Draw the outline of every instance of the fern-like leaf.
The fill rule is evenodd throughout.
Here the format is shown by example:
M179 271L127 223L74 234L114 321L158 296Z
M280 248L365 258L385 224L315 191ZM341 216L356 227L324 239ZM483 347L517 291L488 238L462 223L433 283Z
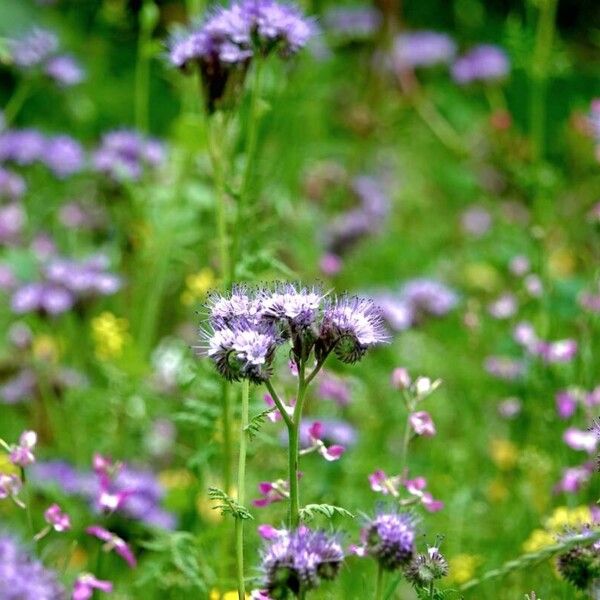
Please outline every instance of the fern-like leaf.
M217 487L209 487L208 494L209 498L217 502L213 509L221 511L221 515L231 514L234 518L244 520L250 520L254 519L248 509L238 503L225 492Z
M250 440L253 440L259 432L267 417L271 413L276 409L276 407L271 407L263 411L256 415L249 421L248 425L244 429Z
M307 522L311 521L318 515L322 515L329 519L333 518L336 514L348 518L354 518L354 515L350 511L338 506L326 504L309 504L299 510L300 520Z

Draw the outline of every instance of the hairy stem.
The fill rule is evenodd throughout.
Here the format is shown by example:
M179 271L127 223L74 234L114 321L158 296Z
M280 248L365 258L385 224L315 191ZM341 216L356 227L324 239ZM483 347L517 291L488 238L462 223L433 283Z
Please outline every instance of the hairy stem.
M292 530L297 528L299 524L299 488L298 473L299 451L299 432L302 416L302 412L304 397L306 392L305 369L304 363L298 364L298 389L296 403L291 425L288 426L288 435L289 439L288 452L288 467L290 499L289 506L289 526Z
M238 473L238 502L242 507L245 502L245 479L246 457L246 428L248 424L249 412L249 380L244 380L242 384L242 400L240 430ZM236 518L236 548L237 570L237 580L239 600L245 600L244 565L244 546L243 535L244 521L240 518Z

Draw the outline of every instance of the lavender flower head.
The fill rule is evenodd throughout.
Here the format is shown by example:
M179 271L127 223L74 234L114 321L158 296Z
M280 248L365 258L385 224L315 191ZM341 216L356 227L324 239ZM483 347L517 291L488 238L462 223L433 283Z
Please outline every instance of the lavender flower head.
M273 600L277 600L287 598L290 591L294 595L317 588L323 580L333 580L338 574L344 559L344 553L341 545L336 538L322 531L312 531L306 527L302 526L294 531L279 530L262 553L262 568L264 581L263 586Z
M83 168L85 161L85 155L83 149L79 143L69 136L64 135L60 135L51 138L47 138L43 160L44 163L60 180L79 171Z
M22 197L26 190L26 186L22 177L4 168L0 167L0 199L6 198L10 200L17 200Z
M55 81L59 86L66 87L70 87L78 84L82 82L85 76L83 70L77 61L72 56L66 55L59 55L51 58L46 64L44 70L45 74Z
M380 28L382 21L381 13L377 10L368 6L345 6L343 7L334 7L328 10L325 15L324 20L327 30L337 37L348 39L364 39L373 36Z
M376 559L383 568L390 571L397 570L409 564L413 557L416 533L414 517L407 513L389 512L391 513L381 513L372 520L363 531L363 541L366 547L366 553Z
M66 594L58 582L56 575L27 553L14 538L5 533L0 533L0 599L5 600L66 600Z
M440 64L446 64L453 60L456 53L456 43L446 34L433 31L417 31L415 32L401 34L395 38L392 58L394 67L399 71L407 68L428 67Z
M462 85L478 81L487 82L492 82L504 79L509 74L510 68L510 63L505 51L496 46L490 45L480 45L458 58L452 66L451 71L453 79L459 84Z
M39 28L34 28L19 39L9 40L9 48L14 64L18 67L27 69L38 66L44 62L55 52L58 47L58 40L55 34L50 31Z

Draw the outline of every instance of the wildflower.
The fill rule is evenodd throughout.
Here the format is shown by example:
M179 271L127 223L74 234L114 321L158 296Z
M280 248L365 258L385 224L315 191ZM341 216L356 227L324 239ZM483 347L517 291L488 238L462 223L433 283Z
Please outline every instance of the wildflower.
M342 259L338 256L332 253L325 253L321 258L319 262L319 266L323 274L327 276L331 277L337 274L341 271L343 264Z
M468 554L459 554L449 559L449 573L448 580L458 584L464 583L472 578L481 559L477 556Z
M382 19L380 12L373 8L365 6L357 6L345 7L335 7L328 9L324 17L325 25L328 31L337 37L346 40L361 40L370 37L376 33L381 25Z
M57 532L63 532L71 529L71 521L69 515L63 511L58 504L54 503L44 512L44 518L47 524L47 526L34 536L34 540L38 541L44 537L53 529Z
M253 501L253 506L261 508L271 505L270 504L285 500L289 497L289 485L287 481L283 480L278 480L273 482L262 482L258 484L258 489L262 496L263 497Z
M99 526L94 525L87 528L85 532L105 542L103 549L106 553L114 549L117 554L122 557L131 568L134 568L137 564L136 558L127 543L119 537L107 530Z
M56 574L42 565L39 561L32 556L12 537L5 533L0 533L0 598L8 600L16 599L21 600L55 600L64 598L64 592Z
M409 421L412 428L417 435L422 435L428 437L434 436L436 433L436 429L430 415L425 411L416 411L418 412L411 413L409 417Z
M515 397L509 397L504 400L498 404L498 411L501 416L506 419L513 419L519 415L521 411L522 407L522 403L520 399Z
M448 63L453 59L456 51L456 45L450 37L443 33L432 31L416 31L398 35L395 39L392 58L394 67L400 71L409 68L428 67Z
M531 266L529 259L525 256L521 255L517 255L511 259L509 265L509 269L512 274L520 277L526 275L529 271Z
M276 409L268 414L268 419L272 422L277 422L282 420L283 416L278 408L276 408L275 402L270 394L264 394L263 399L268 408ZM293 414L293 408L295 404L295 400L292 400L292 402L289 406L282 401L286 412L290 418Z
M537 529L532 531L528 539L524 542L522 547L525 552L536 552L541 549L554 544L556 541L555 535L543 529Z
M451 70L454 80L461 85L479 81L485 82L502 80L508 75L510 68L510 64L507 56L501 48L491 45L481 45L474 48L466 54L458 58L452 66Z
M27 69L38 66L48 59L58 48L58 40L53 32L39 28L35 28L25 34L22 38L9 41L9 47L14 64L18 67L23 69Z
M215 283L215 275L211 268L203 268L197 273L186 277L186 290L182 293L181 298L182 303L186 305L190 305L195 301L204 297L210 289L214 287Z
M458 302L458 298L455 292L440 282L430 279L419 278L411 280L404 284L400 290L400 295L408 304L414 316L415 322L419 322L429 315L440 317L446 314L455 307Z
M0 166L0 199L5 198L12 201L19 200L24 194L26 190L26 185L24 179L20 176L13 172Z
M330 462L338 460L346 450L344 446L335 444L328 447L322 440L324 429L322 423L315 421L309 427L310 446L302 450L299 454L306 454L313 451L316 451L325 459Z
M390 571L399 569L407 566L413 557L414 551L414 545L416 534L414 517L407 513L390 512L377 515L374 519L369 522L361 534L366 554L376 559L383 568Z
M590 583L600 578L600 543L596 541L592 544L576 546L558 557L556 562L558 570L561 576L575 587L581 590L589 589ZM568 533L562 537L567 539L571 536L589 534L593 531L588 525L582 528Z
M35 457L33 453L33 450L37 442L37 434L33 431L24 431L20 436L18 444L15 445L10 448L10 461L15 465L22 468L29 466L35 462Z
M570 426L563 434L563 441L571 448L575 450L584 450L590 454L594 453L598 444L599 440L595 432L590 430L584 431Z
M472 206L463 212L461 216L461 228L465 233L477 238L481 238L489 231L492 224L492 216L488 210L480 206Z
M340 377L336 376L329 372L323 372L319 379L317 393L320 398L327 400L332 400L342 407L350 405L351 395L351 390L347 381Z
M516 298L512 293L507 293L502 295L489 305L488 308L490 315L497 319L507 319L515 315L518 309L518 303Z
M402 390L408 389L412 382L410 375L407 369L401 367L397 367L392 373L392 377L391 379L392 385L395 389Z
M363 298L347 296L343 296L332 301L330 305L325 309L318 342L321 347L319 354L324 355L333 350L342 362L351 363L358 361L363 357L369 347L381 343L387 342L388 337L383 325L380 312L371 300Z
M405 574L407 578L413 585L424 586L428 586L434 581L446 576L449 571L449 566L447 561L437 547L428 547L426 553L420 553L415 555L405 570Z
M525 321L521 321L513 328L513 339L520 345L530 352L534 352L539 340L535 331L531 323Z
M59 55L51 58L46 64L44 70L45 74L62 87L70 87L78 84L82 82L85 76L83 70L76 60L72 56L66 55Z
M10 498L15 504L21 508L25 508L25 504L17 497L22 487L22 480L18 475L10 473L11 474L0 473L0 500Z
M75 301L73 295L67 290L60 286L46 283L36 282L23 285L16 290L11 299L11 308L14 313L19 314L23 314L33 312L38 312L42 314L55 315L63 313L69 310L73 307Z
M434 499L431 493L426 491L427 483L425 477L417 477L412 480L403 478L402 483L408 493L415 497L423 506L428 512L437 512L445 507L442 501Z
M509 470L515 467L519 454L518 449L511 441L504 439L492 439L490 445L490 452L492 459L498 468L502 470Z
M264 524L257 527L257 531L261 538L265 540L271 540L276 538L286 531L282 529L277 529L268 524Z
M555 485L554 490L555 492L572 493L576 493L590 480L595 468L594 462L589 461L580 466L568 468L564 469L560 481Z
M570 362L575 356L578 350L578 345L576 341L571 339L566 339L553 342L541 342L537 345L536 352L542 359L547 364Z
M485 359L484 364L485 370L491 375L500 379L511 381L517 380L523 376L525 372L525 364L521 361L503 356L491 356Z
M92 335L95 345L95 352L97 357L104 360L114 359L120 357L129 338L127 332L129 325L128 321L123 318L118 318L112 313L106 311L91 320Z
M535 274L531 274L526 276L524 281L526 290L530 296L534 298L538 298L542 296L543 292L543 285L541 280L539 276Z
M94 594L94 590L98 590L107 593L111 593L113 589L113 585L110 581L100 580L91 574L87 573L84 573L77 578L74 585L72 600L89 600Z
M281 323L285 329L289 328L292 338L302 333L312 327L318 315L323 296L319 290L306 288L289 284L280 284L264 299L262 310L263 319Z
M66 134L46 139L43 160L44 164L48 167L57 178L63 179L83 169L85 158L84 152L80 144Z
M0 244L9 245L17 244L21 239L22 233L26 223L27 217L24 209L21 203L17 202L10 202L10 203L0 207Z
M340 445L345 447L355 445L357 438L357 432L355 428L347 422L339 419L321 419L318 421L311 419L303 419L300 425L299 433L300 445L303 449L311 446L315 437L327 444Z
M342 547L336 539L322 531L313 531L303 526L293 531L283 531L276 537L268 542L261 556L261 568L263 573L264 587L267 593L274 598L286 598L288 591L296 595L318 587L322 580L333 580L339 572L344 559L344 553Z
M558 415L561 419L568 419L575 413L577 405L577 398L573 392L569 390L561 390L556 393L555 397L556 407Z

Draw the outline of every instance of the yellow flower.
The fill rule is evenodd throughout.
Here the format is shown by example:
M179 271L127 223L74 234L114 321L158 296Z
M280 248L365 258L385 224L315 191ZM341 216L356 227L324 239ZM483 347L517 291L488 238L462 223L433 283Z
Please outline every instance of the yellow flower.
M550 531L557 533L561 533L566 527L571 528L578 528L592 521L592 515L588 506L583 505L574 508L562 507L556 508L551 516L545 521L545 527Z
M449 559L449 574L447 578L449 581L457 584L461 584L472 579L475 572L475 570L481 561L480 557L468 554L459 554Z
M193 477L191 473L184 469L173 469L160 472L158 477L159 481L164 488L168 490L179 489L184 489L190 486L193 482Z
M541 549L554 544L556 540L555 536L543 529L537 529L532 531L528 539L524 542L522 547L525 552L535 552Z
M55 363L57 362L60 354L58 344L52 336L43 334L35 337L32 343L32 351L35 358L45 361Z
M95 354L100 359L106 360L121 357L124 347L129 339L128 331L129 325L128 321L123 318L118 318L112 313L106 311L91 320L92 336L95 346Z
M192 274L186 277L186 288L181 297L181 301L183 304L188 306L192 304L197 300L203 298L209 290L215 286L216 280L213 271L209 268L203 268L198 273Z
M510 470L516 465L518 458L518 449L513 443L508 440L502 439L492 439L490 446L490 450L491 458L499 469L504 470Z
M238 600L238 593L235 589L234 591L220 592L216 589L212 589L210 592L209 600ZM250 595L246 594L246 599L250 599Z

